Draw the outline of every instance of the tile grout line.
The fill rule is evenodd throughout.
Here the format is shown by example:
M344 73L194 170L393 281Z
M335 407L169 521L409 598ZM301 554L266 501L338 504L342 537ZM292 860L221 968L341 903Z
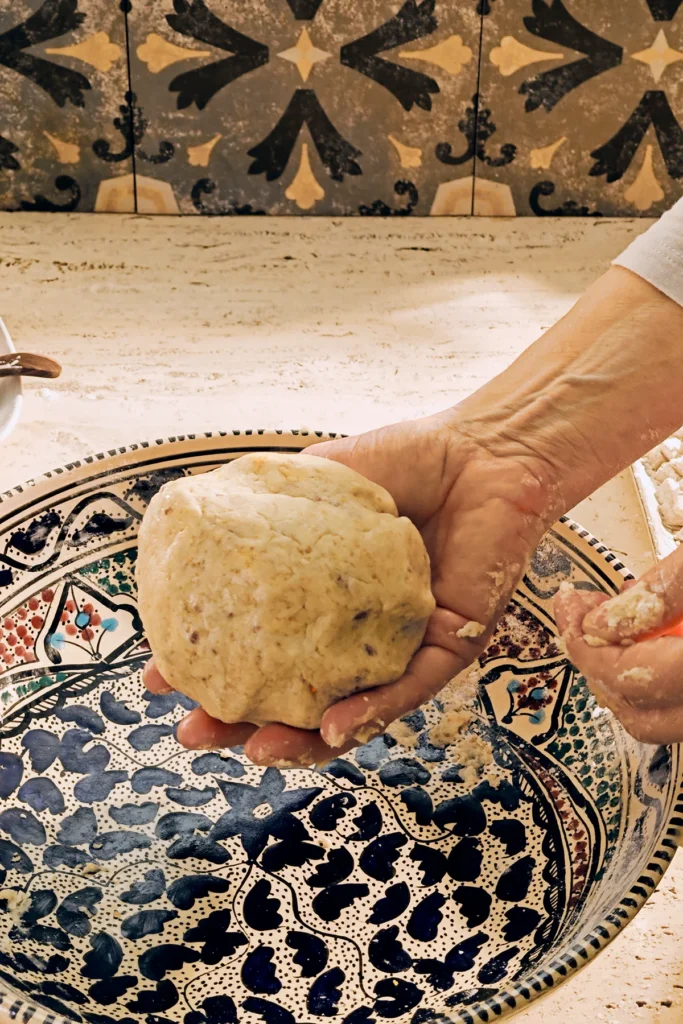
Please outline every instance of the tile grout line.
M135 151L135 126L134 122L135 114L130 47L130 36L128 16L131 10L130 0L123 0L120 6L124 19L126 47L126 55L128 86L129 127L133 181L134 214L138 214L136 156Z
M478 56L476 88L474 106L473 162L471 209L470 216L474 216L477 168L477 148L478 128L480 104L480 89L482 66L485 13L485 8L486 0L479 0L480 12L480 26Z

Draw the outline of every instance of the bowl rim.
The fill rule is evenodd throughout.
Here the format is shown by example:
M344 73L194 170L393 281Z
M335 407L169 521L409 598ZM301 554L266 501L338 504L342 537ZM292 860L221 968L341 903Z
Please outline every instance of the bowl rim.
M493 1019L510 1018L583 968L605 949L642 908L653 893L671 864L683 832L683 764L676 782L677 794L671 816L661 830L658 845L642 874L602 920L550 961L504 988L495 996L449 1013L443 1012L432 1024L488 1024ZM53 483L58 476L61 490L67 482L63 477L94 463L120 458L122 469L126 466L129 457L141 451L203 439L260 437L266 442L268 438L292 438L291 449L301 450L317 442L343 438L346 434L307 429L258 428L199 432L133 443L86 456L0 493L0 524L3 518L2 503L20 496L25 502L33 489ZM6 989L0 981L0 1024L11 1024L23 1009L23 1020L31 1020L31 1024L74 1024L69 1019ZM558 520L581 537L614 569L627 579L631 574L615 553L569 516L565 515ZM267 443L262 443L263 450L268 450Z
M0 442L6 440L15 429L20 418L23 402L21 377L9 377L5 382L9 387L10 392L6 402L13 407L5 427L0 426ZM0 341L4 343L8 353L14 353L16 349L6 325L0 315Z

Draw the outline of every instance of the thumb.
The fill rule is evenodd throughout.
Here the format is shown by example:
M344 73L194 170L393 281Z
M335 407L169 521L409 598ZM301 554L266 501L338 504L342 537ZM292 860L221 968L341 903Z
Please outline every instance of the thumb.
M387 439L388 430L384 429L362 434L319 443L304 450L306 454L329 459L343 464L383 487L395 497L395 490L398 482L395 464L391 457L393 453Z
M419 528L435 511L446 490L447 436L433 417L421 420L409 420L354 436L316 444L306 449L306 453L340 462L381 486L391 494L395 501L400 515L409 516Z
M619 643L625 639L642 640L674 631L683 621L683 546L657 564L632 585L624 588L618 596L607 601L588 613L583 622L583 633L601 638L609 643Z

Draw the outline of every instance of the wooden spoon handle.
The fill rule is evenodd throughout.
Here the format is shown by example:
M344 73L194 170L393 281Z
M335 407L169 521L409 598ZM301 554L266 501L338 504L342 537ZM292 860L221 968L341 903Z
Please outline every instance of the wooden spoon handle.
M43 356L25 353L9 353L0 355L0 378L10 376L29 376L45 378L55 378L61 375L61 366L53 360Z

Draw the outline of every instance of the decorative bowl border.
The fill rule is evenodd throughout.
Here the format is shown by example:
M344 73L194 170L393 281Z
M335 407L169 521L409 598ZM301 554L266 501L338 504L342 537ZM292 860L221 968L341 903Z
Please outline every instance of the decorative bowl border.
M678 793L672 816L646 870L603 920L547 965L529 974L520 981L509 985L496 996L453 1013L439 1015L433 1024L486 1024L505 1015L514 1015L591 962L637 914L655 890L672 861L683 833L683 770L678 777ZM291 438L310 438L300 448L321 440L333 440L347 435L332 432L259 428L255 429L203 432L179 435L112 448L52 470L0 494L0 513L4 502L66 473L112 458L123 457L141 450L203 438L232 438L249 436ZM0 987L0 1024L8 1024L18 1020L24 1024L73 1024L67 1018L27 1001ZM628 570L610 549L568 516L563 516L560 521L576 533L626 579L632 577Z

